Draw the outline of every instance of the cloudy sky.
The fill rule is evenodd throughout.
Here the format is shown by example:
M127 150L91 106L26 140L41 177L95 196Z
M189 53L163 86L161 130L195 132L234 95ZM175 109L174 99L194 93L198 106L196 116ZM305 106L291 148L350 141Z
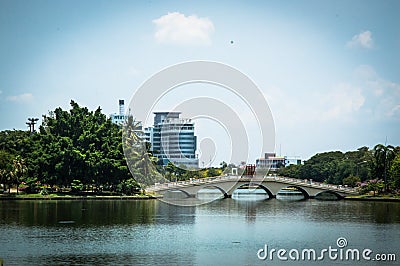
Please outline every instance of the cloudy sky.
M192 60L209 60L227 64L241 71L254 81L266 97L275 121L277 153L307 159L315 153L331 150L345 151L386 142L400 146L400 52L399 1L210 1L35 1L1 0L0 5L0 129L26 129L25 122L28 117L38 117L57 107L68 108L71 98L93 110L99 106L108 114L118 111L118 99L129 100L137 88L152 75L171 65ZM224 152L220 152L218 160L226 158Z

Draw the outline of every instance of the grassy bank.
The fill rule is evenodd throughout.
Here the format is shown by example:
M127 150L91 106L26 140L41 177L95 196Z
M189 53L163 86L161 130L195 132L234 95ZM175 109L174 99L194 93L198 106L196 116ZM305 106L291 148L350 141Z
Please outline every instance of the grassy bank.
M126 195L114 195L110 196L106 195L84 195L62 194L55 194L57 193L47 195L35 194L21 194L17 195L12 193L10 194L0 194L0 200L143 200L159 198L159 195L149 194L140 194L128 196Z
M380 195L372 196L374 195L363 194L365 195L347 196L343 199L347 200L351 200L368 201L379 201L396 202L400 202L400 195Z

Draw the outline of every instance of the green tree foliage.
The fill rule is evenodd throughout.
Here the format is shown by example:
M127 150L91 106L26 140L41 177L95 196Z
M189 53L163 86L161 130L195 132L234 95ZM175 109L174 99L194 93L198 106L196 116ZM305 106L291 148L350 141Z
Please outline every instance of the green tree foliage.
M361 180L358 176L356 176L351 175L343 179L343 185L346 185L350 187L355 187L359 182L360 184Z
M400 152L399 152L394 159L391 164L390 172L390 176L392 181L392 185L393 189L399 190L400 188Z
M69 112L58 108L47 116L44 117L44 122L40 129L40 133L35 136L41 149L33 151L33 153L38 153L39 157L32 158L32 165L38 165L37 170L30 173L33 175L37 175L46 183L64 186L70 185L72 181L76 179L87 185L115 187L120 181L131 177L125 162L122 149L121 129L113 123L102 113L100 108L93 112L84 107L80 107L76 102L71 101L71 109Z
M384 184L383 180L378 179L374 179L372 180L368 180L368 181L361 184L360 189L360 193L363 194L371 192L373 192L373 196L375 196L383 191L384 185Z
M394 147L391 145L378 144L371 150L367 147L360 148L356 151L351 151L344 153L339 151L316 154L304 163L304 165L294 165L280 169L278 174L289 177L304 179L312 179L315 181L336 184L341 184L351 186L356 186L361 183L361 192L369 192L380 193L383 187L381 188L386 176L387 184L390 184L389 188L396 189L400 189L400 161L399 157L400 151L400 147Z
M11 183L11 176L10 174L12 170L13 166L13 155L8 152L4 150L0 150L0 183L5 190L7 184L10 189Z
M67 111L58 108L43 117L43 122L36 134L17 130L0 132L0 169L6 169L6 164L1 161L9 161L10 154L14 159L19 155L26 169L25 173L18 164L13 164L10 174L14 184L18 181L27 184L34 180L50 186L70 187L74 180L80 180L84 187L106 188L115 191L119 183L132 177L127 166L122 146L122 131L120 127L114 124L102 113L100 108L94 111L90 111L85 107L81 107L75 102L71 100L71 109Z
M13 164L12 169L10 173L11 178L11 182L12 184L16 184L17 188L17 195L18 193L18 187L21 181L25 175L27 171L27 167L25 163L25 160L19 155L13 160Z
M134 178L141 186L145 187L149 185L152 185L157 182L161 183L165 181L162 176L158 171L156 166L159 159L155 158L150 151L150 144L142 139L141 134L142 129L140 123L135 121L132 116L129 116L125 124L122 137L125 149L124 151L128 166L131 171Z
M391 162L392 162L396 155L395 149L392 145L388 145L386 146L382 144L377 144L374 148L374 173L376 177L384 180L385 184L385 190L387 189L387 185L388 177L387 175L389 170L391 166Z
M139 193L141 189L140 185L137 183L135 179L131 178L121 182L118 186L118 191L126 195L131 195Z
M372 178L371 173L371 168L373 165L373 156L370 150L366 147L362 147L355 151L350 151L345 153L338 151L320 153L313 156L302 165L293 165L279 169L277 174L284 176L302 179L311 179L317 182L323 182L340 185L344 183L344 179L352 176L357 177L362 181ZM348 182L350 178L345 181Z
M221 174L221 171L218 170L221 170L213 167L209 167L211 168L208 168L207 172L207 176L210 177L217 176Z

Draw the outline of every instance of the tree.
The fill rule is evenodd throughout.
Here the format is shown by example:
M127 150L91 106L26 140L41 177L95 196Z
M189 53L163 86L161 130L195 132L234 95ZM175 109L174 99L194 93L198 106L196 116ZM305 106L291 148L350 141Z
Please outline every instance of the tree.
M390 170L390 176L392 180L393 187L396 189L400 189L400 153L398 153L392 162Z
M343 185L346 185L351 187L355 187L357 183L360 183L361 181L361 179L357 176L355 176L351 175L343 179Z
M387 188L387 172L389 168L390 170L391 161L394 159L395 155L395 149L392 145L388 145L386 146L382 144L378 144L374 147L375 169L376 177L379 178L383 178L384 182L384 189L386 192Z
M12 163L13 157L9 152L2 150L0 150L0 184L3 185L4 190L6 187L6 183L8 183L9 175L10 172L12 168Z
M213 167L211 167L207 169L207 176L209 177L213 177L218 175L219 174L218 170Z
M223 160L220 164L222 172L226 171L225 170L228 166L228 164L224 161Z
M135 121L132 116L129 116L126 123L124 127L122 136L125 156L127 160L128 166L131 171L134 178L140 185L144 186L152 185L157 182L164 182L164 179L161 175L157 170L156 165L159 159L153 156L150 150L151 144L142 139L141 130L141 124Z
M361 191L360 192L362 193L373 192L373 196L377 196L376 195L377 192L379 194L384 188L384 183L382 180L378 179L373 179L361 184L360 187Z
M12 183L16 184L17 190L17 195L18 193L18 189L19 183L21 179L25 174L27 172L27 168L25 164L25 160L20 156L18 155L13 161L13 168L10 174L12 178Z
M118 186L118 190L122 193L128 195L138 194L140 192L141 188L139 184L137 183L135 179L131 178L121 182Z

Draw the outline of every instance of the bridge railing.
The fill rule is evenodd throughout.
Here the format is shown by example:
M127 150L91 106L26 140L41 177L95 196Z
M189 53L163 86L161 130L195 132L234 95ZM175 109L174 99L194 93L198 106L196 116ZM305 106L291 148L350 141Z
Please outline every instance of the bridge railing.
M192 179L185 181L181 181L162 183L155 183L154 185L147 188L148 191L156 191L174 188L184 187L194 185L209 184L221 182L229 180L238 180L248 179L248 181L261 181L266 180L275 181L285 183L291 185L301 185L311 187L320 188L322 187L330 190L347 192L351 192L353 193L357 191L357 189L342 186L338 185L327 184L305 179L297 179L285 177L273 176L268 176L260 178L256 177L244 177L232 175L227 175L225 176L221 176L213 177L198 179Z

